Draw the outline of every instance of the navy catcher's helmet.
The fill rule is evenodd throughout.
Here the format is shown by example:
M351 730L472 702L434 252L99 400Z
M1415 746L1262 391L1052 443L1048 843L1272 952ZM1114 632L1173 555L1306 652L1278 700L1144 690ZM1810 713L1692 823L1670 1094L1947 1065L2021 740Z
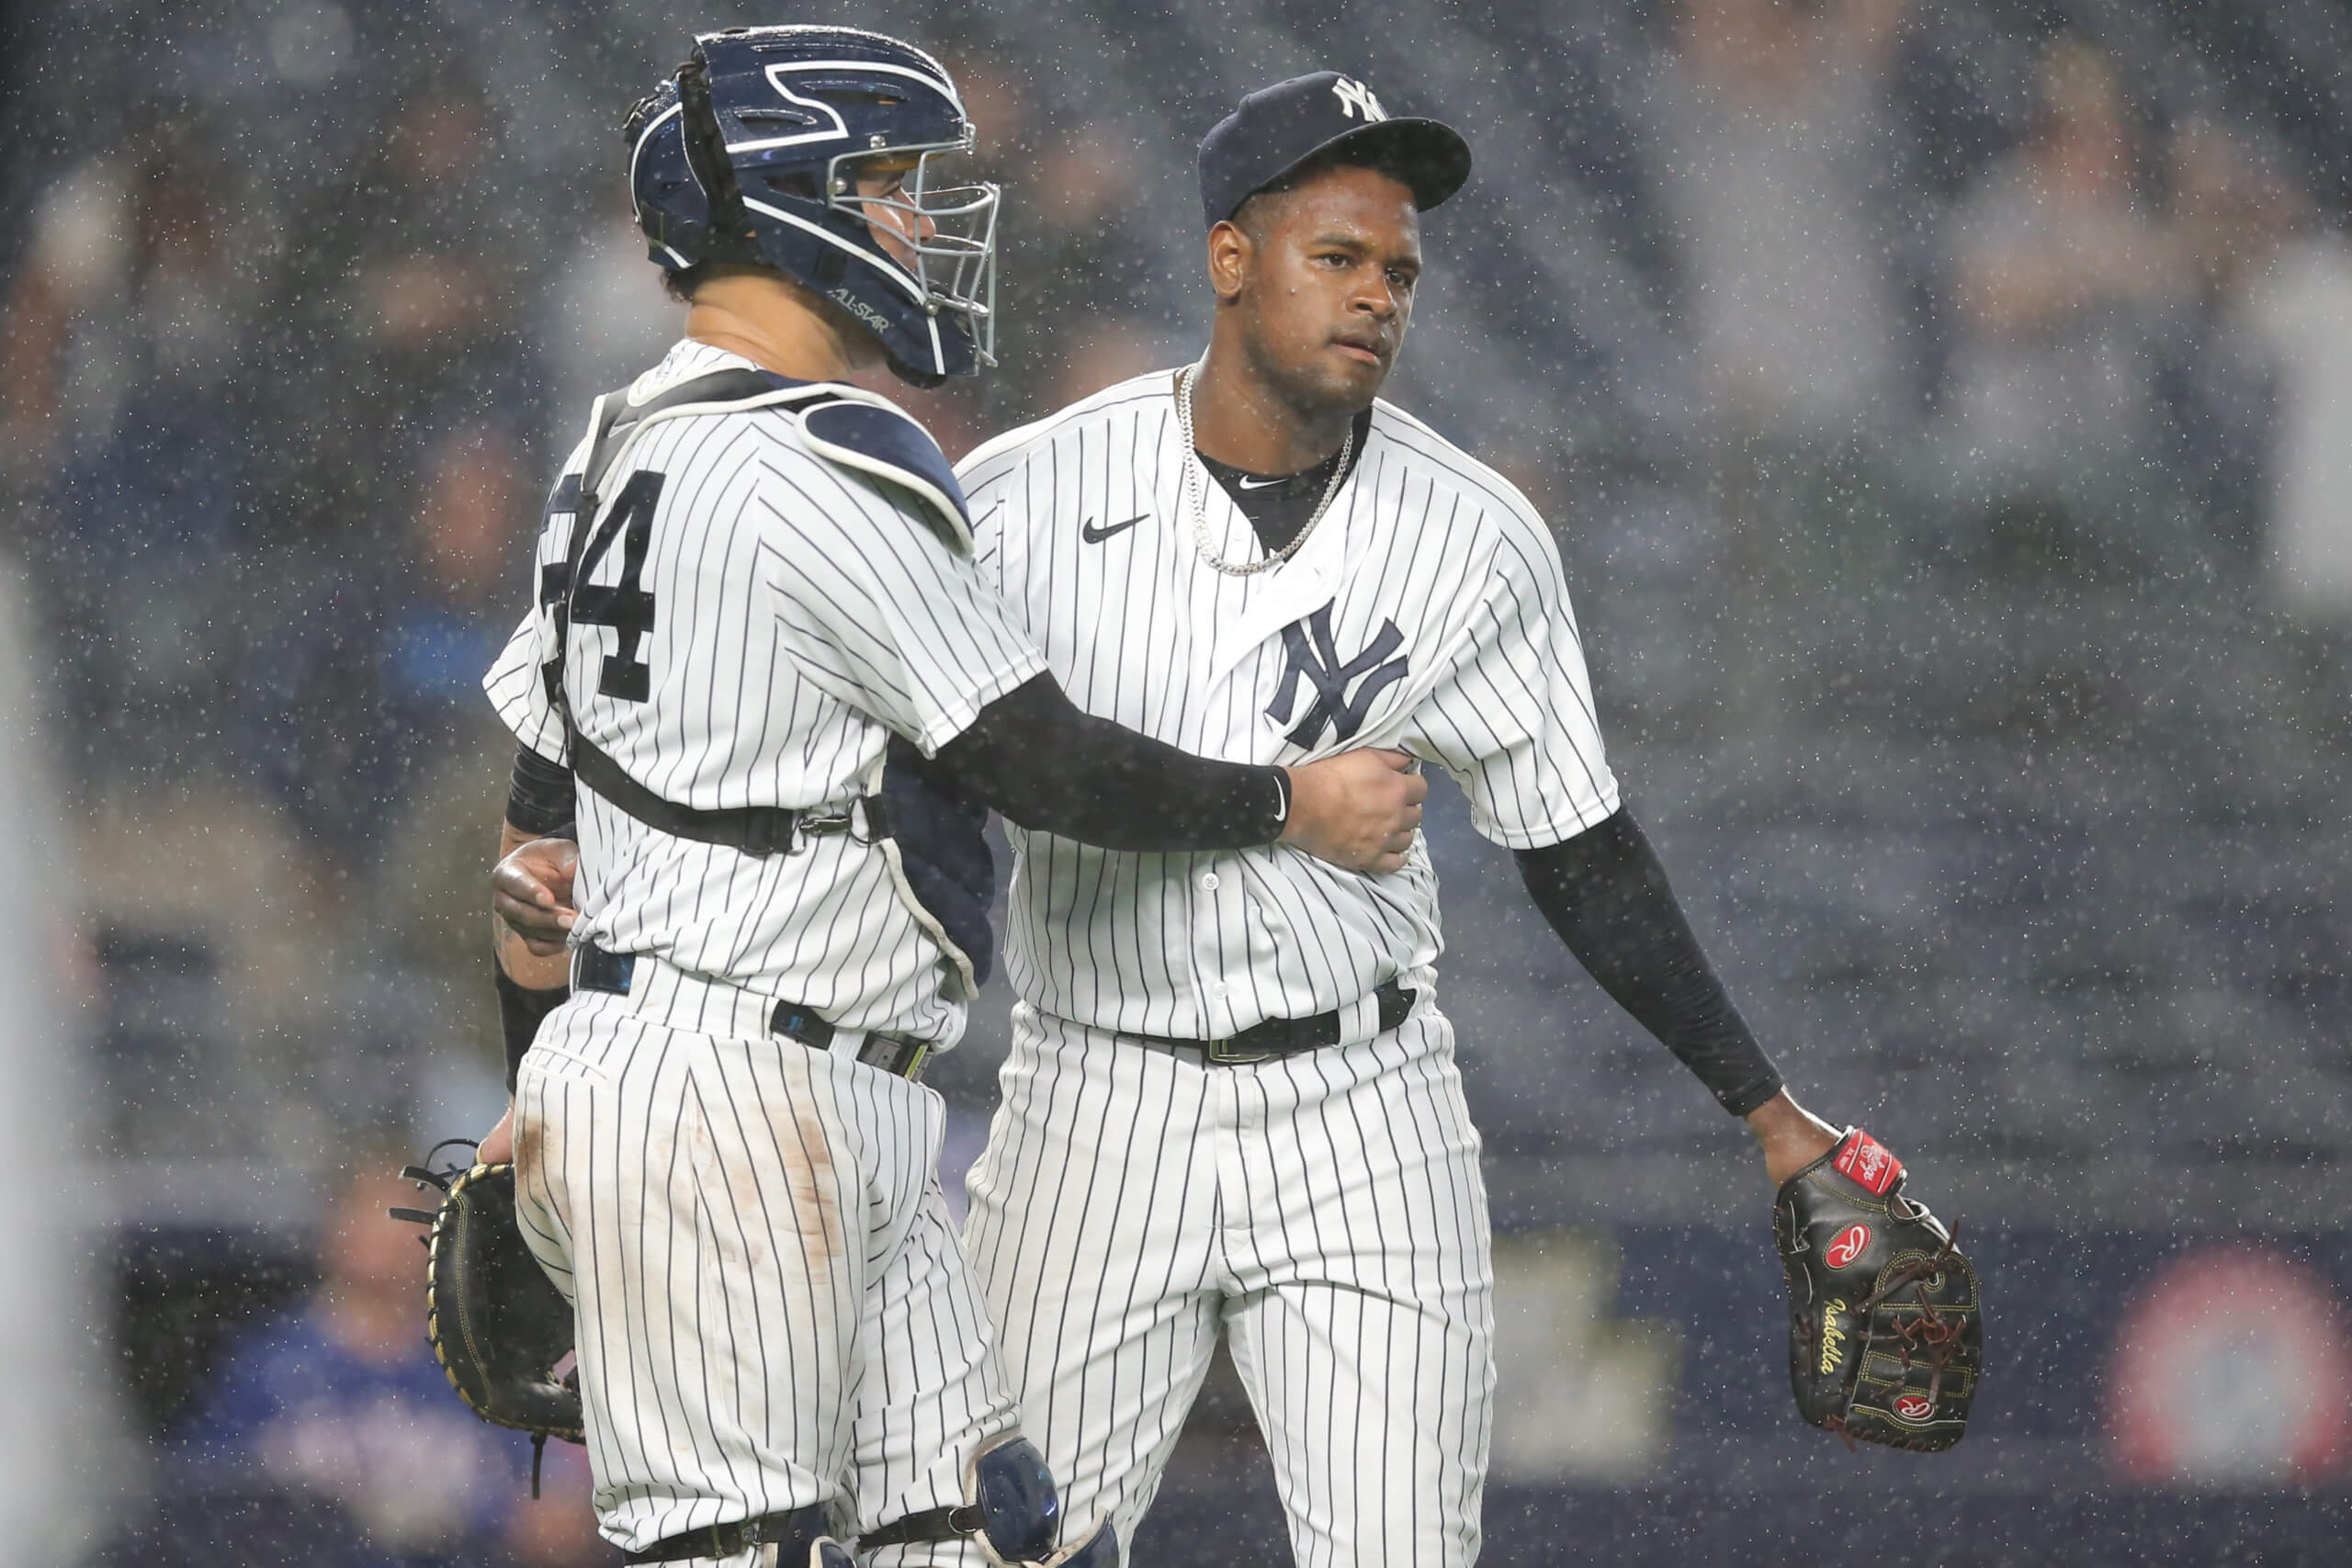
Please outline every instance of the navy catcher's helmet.
M879 338L898 376L924 387L992 363L997 186L938 185L933 160L972 150L975 133L947 72L926 52L880 34L834 26L740 28L697 37L690 60L629 112L631 197L653 261L673 271L708 260L771 266L838 305ZM859 197L857 164L876 158L912 163L902 186L886 195ZM875 222L890 226L891 248L876 237Z

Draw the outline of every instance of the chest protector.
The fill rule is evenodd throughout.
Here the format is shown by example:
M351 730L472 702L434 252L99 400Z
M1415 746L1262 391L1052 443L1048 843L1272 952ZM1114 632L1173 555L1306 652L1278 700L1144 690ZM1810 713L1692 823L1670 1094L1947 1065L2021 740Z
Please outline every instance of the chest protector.
M849 387L796 381L757 370L726 369L687 380L642 403L631 402L627 389L598 398L566 560L542 568L541 600L555 620L554 654L542 671L550 703L563 728L575 782L643 824L671 835L731 848L758 858L796 851L807 835L842 831L885 858L900 902L953 964L967 1000L992 973L995 938L987 915L994 892L994 861L984 837L988 805L967 795L909 741L894 736L851 809L836 817L777 807L702 809L666 799L643 785L579 731L564 684L577 578L602 505L605 484L642 434L663 418L771 409L797 419L804 441L819 456L915 501L914 510L957 554L968 554L972 544L967 504L950 465L922 426L888 402Z

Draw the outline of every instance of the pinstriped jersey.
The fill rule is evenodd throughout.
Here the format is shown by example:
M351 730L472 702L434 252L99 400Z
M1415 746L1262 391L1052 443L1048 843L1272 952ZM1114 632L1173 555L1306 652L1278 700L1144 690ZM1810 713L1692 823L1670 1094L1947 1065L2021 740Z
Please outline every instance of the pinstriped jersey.
M975 521L979 566L1080 707L1206 757L1261 764L1309 761L1361 746L1390 746L1442 767L1464 787L1479 831L1510 849L1558 843L1611 815L1620 804L1595 717L1586 663L1554 541L1527 500L1492 471L1386 402L1375 404L1362 454L1322 520L1286 563L1251 577L1221 574L1204 561L1187 513L1171 372L1131 380L980 447L958 466ZM1123 854L1014 828L1006 968L1024 998L1044 1011L1107 1029L1192 1038L1222 1038L1267 1018L1310 1016L1357 1003L1390 977L1425 984L1442 944L1435 875L1420 842L1396 874L1363 877L1281 845L1218 853ZM1263 558L1252 527L1222 488L1194 468L1209 547L1227 563Z
M990 703L1041 671L1041 657L912 497L818 454L787 408L650 420L603 484L565 663L565 692L581 731L634 779L668 801L706 810L763 806L838 811L866 791L892 733L932 753ZM900 901L884 853L847 834L808 835L793 852L762 857L676 837L635 820L582 786L574 942L658 955L686 970L805 1004L835 1022L951 1043L961 1033L966 998L952 965ZM483 682L501 716L541 756L565 761L565 737L542 675L555 650L550 603L527 614ZM586 446L574 451L557 487L537 547L537 579L567 559ZM684 341L630 389L641 400L686 378L750 363L735 355Z

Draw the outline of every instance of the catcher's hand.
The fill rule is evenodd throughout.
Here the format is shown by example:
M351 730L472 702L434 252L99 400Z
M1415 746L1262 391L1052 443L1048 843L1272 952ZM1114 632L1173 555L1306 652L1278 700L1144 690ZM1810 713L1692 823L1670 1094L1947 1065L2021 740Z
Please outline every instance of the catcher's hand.
M542 838L526 840L503 858L492 871L492 913L521 940L529 953L547 958L566 952L568 934L579 918L571 902L578 859L578 844L571 840Z
M1806 1420L1843 1436L1906 1450L1939 1452L1961 1441L1982 1365L1981 1313L1975 1275L1944 1224L1901 1192L1904 1167L1881 1145L1859 1128L1848 1130L1836 1147L1781 1186L1774 1209L1774 1230L1791 1295L1791 1376L1797 1404Z
M549 1436L578 1444L583 1440L582 1403L572 1362L573 1311L527 1249L515 1218L515 1168L509 1162L438 1171L411 1165L401 1175L443 1193L436 1211L394 1209L394 1217L429 1224L426 1335L447 1378L464 1403L485 1421L534 1434L533 1493L537 1494L537 1452Z

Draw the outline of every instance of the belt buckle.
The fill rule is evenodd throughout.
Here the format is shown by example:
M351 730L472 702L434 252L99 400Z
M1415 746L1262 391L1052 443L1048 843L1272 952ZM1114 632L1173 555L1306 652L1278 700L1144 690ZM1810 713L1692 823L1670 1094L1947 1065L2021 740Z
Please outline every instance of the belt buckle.
M1250 1065L1269 1059L1274 1053L1270 1050L1255 1050L1236 1047L1236 1036L1205 1041L1204 1047L1205 1056L1209 1062L1220 1065Z

